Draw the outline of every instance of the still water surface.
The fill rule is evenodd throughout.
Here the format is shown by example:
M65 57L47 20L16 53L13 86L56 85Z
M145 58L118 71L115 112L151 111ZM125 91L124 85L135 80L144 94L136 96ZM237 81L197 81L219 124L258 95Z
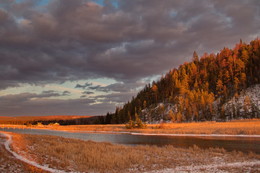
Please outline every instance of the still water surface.
M176 147L183 147L187 148L196 145L202 148L217 147L226 149L227 151L231 151L235 150L245 152L249 152L251 151L255 153L260 154L260 138L250 137L205 137L183 136L147 136L143 135L121 134L123 133L118 134L96 133L79 133L59 131L48 130L34 129L24 129L0 128L0 131L6 131L11 132L28 134L47 135L52 135L64 137L68 138L72 138L86 140L90 140L98 142L108 142L116 144L139 145L155 145L159 146L168 145L172 145Z

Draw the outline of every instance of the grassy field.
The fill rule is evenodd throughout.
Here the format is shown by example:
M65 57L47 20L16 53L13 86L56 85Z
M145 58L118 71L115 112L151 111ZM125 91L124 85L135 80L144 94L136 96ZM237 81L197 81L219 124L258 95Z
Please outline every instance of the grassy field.
M9 127L22 128L39 128L56 130L75 131L89 131L98 132L103 131L112 132L131 132L150 133L161 134L159 133L168 134L222 134L239 135L243 134L244 135L260 135L260 119L252 119L248 120L240 120L225 122L217 122L213 121L205 122L180 123L149 124L146 129L126 129L124 124L118 125L80 125L58 126L31 126L31 127L16 125L8 125Z
M239 152L226 152L224 149L212 148L204 150L197 147L197 146L187 149L175 148L172 146L159 147L155 146L133 146L115 145L108 143L100 143L89 141L85 141L74 139L69 139L60 137L36 135L31 135L13 134L13 140L12 149L21 155L42 165L48 165L52 168L68 171L91 172L137 172L154 171L163 172L166 168L179 171L197 170L198 172L221 171L246 172L251 171L255 172L260 171L260 156L252 153L246 154ZM249 162L255 162L253 166Z

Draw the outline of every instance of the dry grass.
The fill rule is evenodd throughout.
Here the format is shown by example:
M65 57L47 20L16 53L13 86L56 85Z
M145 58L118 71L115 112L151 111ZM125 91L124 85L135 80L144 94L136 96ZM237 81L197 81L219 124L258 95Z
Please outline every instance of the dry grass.
M159 133L163 133L184 134L221 134L242 135L240 134L249 135L259 135L260 133L260 119L255 119L246 121L245 120L225 122L217 122L213 121L205 122L180 123L172 123L168 124L152 125L151 124L150 129L144 130L144 132L148 133L150 132Z
M7 140L6 137L0 135L0 172L3 173L11 173L9 172L16 173L22 173L20 172L27 173L46 173L46 171L43 171L39 169L14 158L9 152L5 150L3 143Z
M103 131L112 132L135 132L150 133L181 134L221 134L242 135L240 134L249 135L260 135L260 119L252 119L250 120L239 120L227 122L217 122L213 121L207 122L203 122L181 123L172 123L158 124L148 125L146 129L126 129L124 124L118 125L81 125L59 126L45 126L39 127L35 126L31 128L42 128L55 130L76 131L89 131L98 132ZM27 128L29 127L23 126L8 125L10 127L23 128Z
M249 120L245 121L245 120L226 122L213 122L215 121L207 122L203 122L181 123L174 123L160 124L148 125L146 129L126 129L124 125L86 125L70 126L66 126L54 127L58 130L81 131L126 131L146 133L155 133L178 134L224 134L241 135L239 134L251 135L255 134L260 135L260 119L255 119L253 120Z
M254 160L259 160L260 156L255 154L244 154L240 152L227 152L223 149L212 149L203 150L195 146L192 148L187 149L175 148L172 146L159 147L153 146L135 146L113 145L109 143L100 143L89 141L85 141L74 139L69 139L60 137L36 135L15 134L13 137L14 142L13 145L13 149L20 154L31 160L33 160L41 164L47 164L54 168L69 171L92 172L140 172L154 170L160 170L166 168L175 168L179 166L202 165L235 162L240 162Z

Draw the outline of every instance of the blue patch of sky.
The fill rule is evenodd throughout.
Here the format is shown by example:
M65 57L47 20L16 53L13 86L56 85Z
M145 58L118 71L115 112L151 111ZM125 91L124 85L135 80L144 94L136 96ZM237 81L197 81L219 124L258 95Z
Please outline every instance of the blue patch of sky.
M37 0L36 4L39 6L43 6L48 4L50 1L51 0ZM118 0L110 0L110 1L115 8L118 8L119 6ZM106 0L91 0L91 1L96 3L102 6L104 6L104 1ZM25 0L15 0L16 3L21 3L27 1Z
M102 6L104 5L104 0L92 0L92 2L94 2Z
M51 1L49 0L37 0L36 3L38 6L42 6L46 5ZM25 0L17 0L15 2L17 3L21 3L27 1Z
M176 17L178 15L178 11L174 10L171 10L169 14L171 18L172 17Z
M37 4L41 6L47 5L48 4L50 0L40 0L40 2L39 0Z
M110 1L115 8L119 8L118 0L110 0ZM104 6L104 1L106 0L92 0L92 2L94 2L102 6Z

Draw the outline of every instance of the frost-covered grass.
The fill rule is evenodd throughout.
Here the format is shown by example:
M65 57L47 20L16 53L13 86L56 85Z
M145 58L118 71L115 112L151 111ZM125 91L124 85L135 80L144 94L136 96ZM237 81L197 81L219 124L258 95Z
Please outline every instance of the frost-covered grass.
M156 170L161 171L166 169L173 170L189 169L193 167L204 169L204 165L219 165L227 169L231 169L240 170L232 166L232 163L242 163L249 162L254 164L255 169L259 170L260 164L259 162L260 156L255 154L244 154L240 152L227 152L223 149L213 148L204 150L195 146L189 149L175 148L172 146L159 147L153 146L133 146L115 145L108 143L100 143L89 141L85 141L74 139L69 139L60 137L36 135L15 134L13 137L13 150L27 158L33 160L42 165L49 165L49 167L61 170L69 171L90 172L142 172ZM205 168L212 168L210 166ZM226 163L227 168L225 166Z
M33 173L31 172L38 173L44 173L47 171L44 171L35 167L25 163L21 161L16 159L11 153L6 150L4 145L7 139L6 136L5 136L0 133L0 172L3 173Z

